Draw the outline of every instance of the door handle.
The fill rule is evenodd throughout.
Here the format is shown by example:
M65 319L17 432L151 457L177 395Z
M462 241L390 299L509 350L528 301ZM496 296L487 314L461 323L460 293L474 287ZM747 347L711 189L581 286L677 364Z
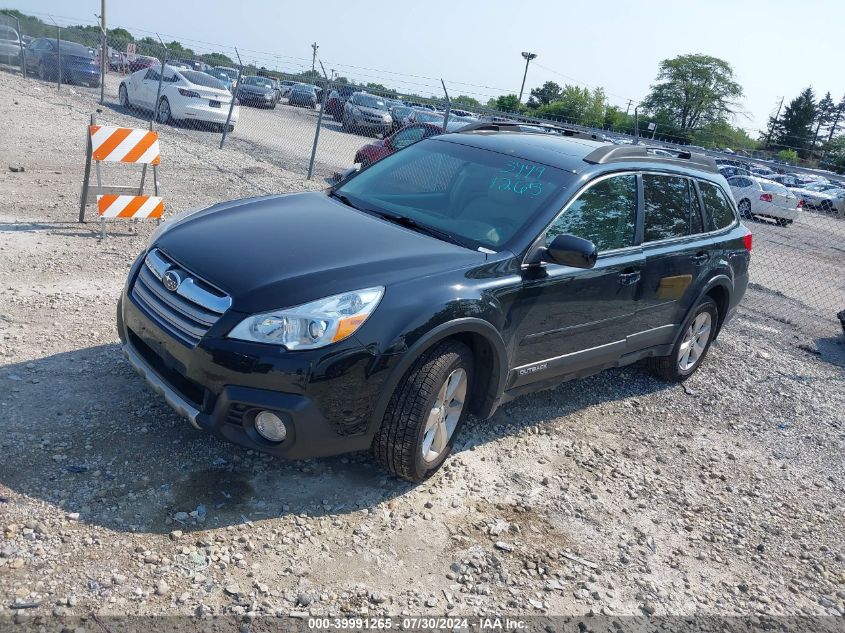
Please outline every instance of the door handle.
M709 253L703 251L698 253L692 258L693 262L697 265L702 265L707 262L710 258Z
M637 269L633 268L625 268L619 275L619 283L622 285L631 285L636 283L640 281L641 277L641 271Z

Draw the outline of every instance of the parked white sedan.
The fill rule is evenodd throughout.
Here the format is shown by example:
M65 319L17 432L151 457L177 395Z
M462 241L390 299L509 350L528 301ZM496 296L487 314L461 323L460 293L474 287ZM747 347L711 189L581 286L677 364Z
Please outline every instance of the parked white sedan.
M800 216L804 201L782 184L762 178L742 175L730 177L728 181L735 199L741 216L747 219L753 219L757 217L764 217L773 219L781 226L789 225Z
M164 124L176 121L192 120L225 125L233 96L223 83L207 73L179 68L166 65L161 86L161 94L158 101L158 122ZM119 101L121 106L155 110L158 90L161 64L137 71L125 79L119 86ZM233 130L239 116L239 106L236 98L229 125L229 131Z

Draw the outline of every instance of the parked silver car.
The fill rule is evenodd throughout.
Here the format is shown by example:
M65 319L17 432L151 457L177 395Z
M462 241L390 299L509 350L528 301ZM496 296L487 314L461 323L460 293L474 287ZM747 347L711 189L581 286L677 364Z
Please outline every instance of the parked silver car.
M344 106L342 125L344 131L350 131L365 134L375 134L388 135L394 123L386 101L379 96L363 92L355 92Z
M21 47L21 42L17 31L11 27L4 25L0 25L0 63L15 65L20 65Z

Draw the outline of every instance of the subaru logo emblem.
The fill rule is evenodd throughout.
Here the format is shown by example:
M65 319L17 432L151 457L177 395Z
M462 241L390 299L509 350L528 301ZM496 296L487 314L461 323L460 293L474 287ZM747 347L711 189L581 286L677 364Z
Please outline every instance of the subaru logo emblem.
M165 273L163 277L163 283L166 289L172 292L176 291L181 283L182 280L177 272L171 270Z

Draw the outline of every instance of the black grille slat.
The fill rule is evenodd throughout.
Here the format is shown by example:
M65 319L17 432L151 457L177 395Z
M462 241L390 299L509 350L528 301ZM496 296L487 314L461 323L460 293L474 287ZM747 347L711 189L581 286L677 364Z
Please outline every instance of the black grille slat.
M227 413L227 422L235 425L242 426L244 417L248 409L246 405L235 403L233 403L230 407Z
M157 249L153 249L149 255L145 266L141 267L130 293L133 300L150 318L180 341L191 347L195 346L199 341L218 320L230 303L227 297L171 260ZM183 284L175 291L167 290L159 276L170 270L176 271L183 279ZM192 284L188 287L183 288L185 283ZM157 269L154 275L152 268ZM220 306L215 304L223 302Z

